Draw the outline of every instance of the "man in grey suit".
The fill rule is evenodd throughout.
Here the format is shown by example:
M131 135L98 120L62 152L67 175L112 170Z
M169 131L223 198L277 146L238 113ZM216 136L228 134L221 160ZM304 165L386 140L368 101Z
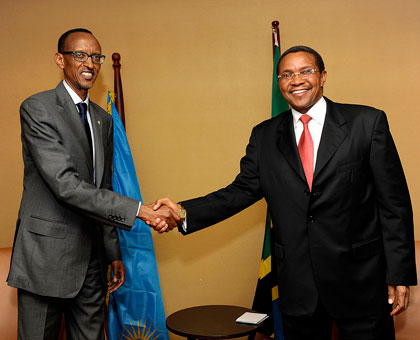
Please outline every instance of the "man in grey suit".
M8 285L18 288L18 339L57 339L63 313L65 315L67 339L104 339L104 322L107 265L112 264L113 277L108 289L112 293L124 283L125 270L121 258L118 235L115 226L130 231L137 217L146 220L153 220L158 217L153 211L151 206L113 192L112 185L113 131L112 117L89 99L88 90L93 86L105 57L101 53L101 46L91 32L85 29L74 29L63 34L59 40L55 61L64 74L64 79L55 89L36 94L25 100L21 107L21 133L24 167L24 188L16 228ZM159 217L173 225L177 224L179 217L168 209Z

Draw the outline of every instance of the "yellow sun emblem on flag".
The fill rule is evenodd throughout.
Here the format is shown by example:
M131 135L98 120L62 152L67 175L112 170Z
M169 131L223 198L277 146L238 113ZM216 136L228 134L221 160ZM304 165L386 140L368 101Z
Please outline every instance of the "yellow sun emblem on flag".
M151 330L152 322L150 322L149 328L146 330L147 325L145 320L143 327L140 327L139 320L137 324L137 330L136 327L132 325L131 321L130 320L131 331L126 327L124 325L125 332L128 334L122 334L123 338L119 337L120 340L139 340L137 339L146 340L155 340L162 334L160 333L156 335L156 336L152 338L152 337L156 331L156 329L152 331Z

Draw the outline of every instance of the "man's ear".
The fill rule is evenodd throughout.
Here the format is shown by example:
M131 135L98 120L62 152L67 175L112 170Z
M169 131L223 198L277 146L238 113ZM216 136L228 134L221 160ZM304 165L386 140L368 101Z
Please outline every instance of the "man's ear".
M54 58L56 63L59 68L64 69L64 58L63 54L56 52L58 53L56 53Z
M327 78L327 71L325 70L321 72L321 88L323 88Z

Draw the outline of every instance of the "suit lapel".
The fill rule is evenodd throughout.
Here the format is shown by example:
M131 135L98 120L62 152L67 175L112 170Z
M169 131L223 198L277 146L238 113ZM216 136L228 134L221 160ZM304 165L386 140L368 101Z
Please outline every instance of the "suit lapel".
M290 110L283 113L282 116L285 118L280 122L279 129L279 135L278 146L280 150L294 171L300 176L302 180L306 182L306 180L297 147L296 140L293 123L293 118Z
M102 123L98 114L94 106L89 104L89 113L90 113L95 145L95 177L96 175L95 182L97 187L100 187L103 175L104 169L104 155L103 140L101 124Z
M57 112L61 117L75 137L75 144L81 145L81 153L83 153L90 174L92 179L93 173L93 162L92 158L89 144L85 130L78 111L70 96L61 81L56 88L56 97L57 99L56 104L57 108Z
M327 111L322 133L316 161L316 166L314 174L314 181L318 175L326 165L331 158L336 152L348 133L345 127L346 122L335 104L326 98L327 104Z

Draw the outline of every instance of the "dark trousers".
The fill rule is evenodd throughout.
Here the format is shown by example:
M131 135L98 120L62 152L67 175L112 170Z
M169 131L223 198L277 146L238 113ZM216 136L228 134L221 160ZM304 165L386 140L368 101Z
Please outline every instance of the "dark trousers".
M334 322L338 328L339 336L339 340L395 340L395 335L393 319L390 315L391 309L387 310L383 314L363 317L339 318L332 318L325 309L322 303L319 300L314 314L308 317L298 317L282 314L284 335L284 340L331 340L332 324Z
M98 260L94 260L90 262L87 274L82 288L75 298L66 299L40 296L18 288L18 340L57 340L63 315L65 318L67 340L104 340L104 328L105 302L106 290L104 286L101 274L101 268Z

